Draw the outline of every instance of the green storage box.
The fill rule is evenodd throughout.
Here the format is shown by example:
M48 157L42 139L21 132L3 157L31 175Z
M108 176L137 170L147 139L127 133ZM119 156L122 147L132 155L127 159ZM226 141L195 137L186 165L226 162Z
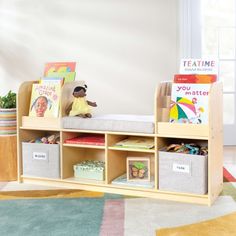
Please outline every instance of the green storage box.
M99 180L103 181L105 178L105 163L102 161L101 161L88 160L84 161L75 165L74 166L74 176L75 178L90 179Z

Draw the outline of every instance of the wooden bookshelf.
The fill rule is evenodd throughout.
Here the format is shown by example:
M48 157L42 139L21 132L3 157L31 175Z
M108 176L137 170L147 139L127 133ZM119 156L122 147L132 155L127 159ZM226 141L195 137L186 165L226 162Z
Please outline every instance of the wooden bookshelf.
M68 188L76 188L84 190L105 192L130 195L142 197L150 197L159 199L210 205L212 204L222 190L223 185L222 166L223 149L222 138L223 134L222 115L222 84L218 82L212 84L209 99L209 121L207 125L181 124L168 123L168 113L171 91L171 82L166 82L160 83L156 90L154 111L155 121L155 133L151 134L141 133L118 132L85 130L65 129L61 127L61 119L65 114L65 107L71 100L70 91L77 84L74 82L64 85L62 92L61 113L59 118L54 119L28 117L31 89L33 81L22 83L19 90L18 99L18 180L22 182L49 185ZM186 192L164 191L159 189L159 149L172 139L202 141L208 144L208 155L207 180L208 190L206 194L194 194ZM52 179L43 177L29 176L24 174L22 162L22 147L21 143L41 135L53 133L54 132L59 132L61 137L60 152L60 169L61 177L57 179ZM151 189L140 187L111 184L113 180L126 172L126 160L128 156L143 157L150 157L151 174L155 186ZM88 158L94 160L101 160L105 162L105 177L104 181L82 180L75 179L73 173L73 165ZM124 148L114 147L115 143L132 136L146 137L153 138L155 145L153 149L144 149ZM71 138L83 133L94 134L103 134L105 138L105 146L70 144L63 143L66 139Z

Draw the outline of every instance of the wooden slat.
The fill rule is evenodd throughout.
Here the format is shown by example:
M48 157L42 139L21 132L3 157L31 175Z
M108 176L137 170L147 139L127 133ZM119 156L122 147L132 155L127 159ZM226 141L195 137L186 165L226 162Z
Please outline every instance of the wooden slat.
M158 125L158 135L159 137L163 136L176 137L199 137L199 139L203 139L201 138L207 139L209 136L209 127L208 125L194 124L183 124L164 122L158 122L157 127Z
M37 117L23 116L22 119L22 126L23 128L27 128L27 127L32 129L55 129L59 130L61 127L61 120L60 118L46 117Z
M109 150L125 151L133 152L137 152L150 153L155 153L155 149L142 149L128 148L111 147L108 147Z

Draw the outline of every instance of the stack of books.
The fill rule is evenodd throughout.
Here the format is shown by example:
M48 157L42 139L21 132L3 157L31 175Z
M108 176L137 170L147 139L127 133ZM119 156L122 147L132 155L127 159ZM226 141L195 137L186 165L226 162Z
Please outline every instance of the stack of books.
M72 144L89 145L93 145L104 146L105 144L105 139L104 135L95 134L93 135L82 135L78 137L75 137L70 139L66 139L65 142L67 144Z
M31 102L30 100L29 116L38 117L58 117L59 115L61 88L64 83L71 82L75 80L75 76L76 74L75 70L76 62L53 62L51 63L46 63L44 72L44 76L39 80L39 82L32 85Z
M171 94L170 117L170 122L175 123L203 124L208 124L209 102L209 96L211 84L217 81L217 67L218 63L214 60L204 59L191 59L182 59L180 66L180 74L176 74L173 81Z

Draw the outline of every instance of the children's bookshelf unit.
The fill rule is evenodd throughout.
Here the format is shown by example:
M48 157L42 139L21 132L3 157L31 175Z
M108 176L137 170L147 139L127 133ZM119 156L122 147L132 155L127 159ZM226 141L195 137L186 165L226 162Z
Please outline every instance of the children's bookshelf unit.
M18 178L19 182L31 183L93 191L99 191L112 193L154 198L177 201L211 205L222 190L223 183L222 162L223 151L222 138L223 127L222 124L222 84L218 82L212 84L209 99L209 120L208 124L190 124L168 123L168 117L172 82L161 82L157 88L155 98L155 131L153 134L137 133L115 132L85 130L63 129L61 125L61 120L65 115L65 108L72 98L71 92L77 81L63 85L60 108L61 110L59 118L31 117L28 116L32 85L33 81L23 83L20 87L18 95ZM207 172L207 180L208 190L206 194L196 194L185 192L159 190L159 149L168 144L173 143L173 140L193 142L204 142L208 147ZM60 178L55 178L37 177L25 174L23 170L22 142L26 142L34 138L41 137L55 132L60 134L60 141L59 148L60 152L59 161L59 167ZM127 185L116 185L111 182L126 172L127 157L148 157L150 161L150 173L153 179L154 184L152 188L146 188L139 185L135 186ZM105 176L104 181L92 180L81 180L74 178L73 165L86 159L100 160L105 162ZM139 149L113 147L116 143L124 139L132 136L147 137L153 139L155 146L151 149ZM66 139L75 137L81 134L103 134L105 138L105 146L88 145L68 144L63 143Z

